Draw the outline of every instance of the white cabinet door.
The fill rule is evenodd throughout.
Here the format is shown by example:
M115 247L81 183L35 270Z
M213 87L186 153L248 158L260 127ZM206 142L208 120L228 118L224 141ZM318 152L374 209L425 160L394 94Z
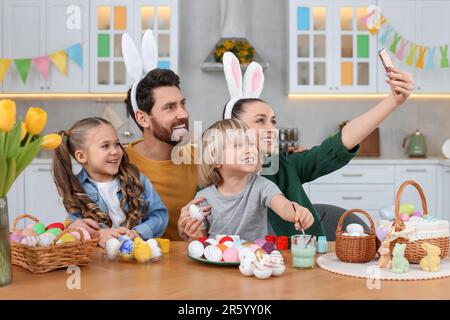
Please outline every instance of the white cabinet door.
M4 30L3 34L4 48L4 56L8 58L19 59L37 57L46 54L45 49L45 1L35 0L4 0L3 15L4 19L1 20ZM42 92L44 89L44 83L39 73L30 65L27 79L25 85L13 61L12 62L3 82L5 92Z
M438 182L438 195L439 207L438 212L434 215L441 219L450 220L450 167L444 166L439 167Z
M420 45L429 47L427 51L423 54L425 63L423 68L417 69L416 74L416 87L418 92L448 92L450 89L450 69L440 67L441 61L441 54L439 46L450 43L450 22L449 18L450 14L450 1L422 1L416 1L416 43ZM434 68L427 69L431 54ZM418 51L416 57L420 56Z
M63 222L67 215L66 211L58 194L56 188L51 172L51 164L31 164L25 171L25 210L27 213L37 217L45 224L53 222Z
M431 165L398 165L396 168L396 193L402 183L407 180L412 180L418 183L423 189L428 205L428 211L430 215L436 216L438 207L437 202L437 166ZM408 186L404 191L401 197L401 203L412 203L418 211L422 211L422 206L419 194L414 187Z
M53 64L49 69L49 75L48 80L45 85L45 90L53 92L87 92L89 89L89 25L89 1L83 0L48 0L47 5L46 14L50 18L46 20L46 49L47 53L52 53L60 50L64 50L73 45L81 43L82 52L83 68L77 65L74 61L67 57L67 75L62 74Z
M332 92L334 88L332 67L335 63L332 58L333 52L332 8L333 8L332 2L328 0L318 0L310 1L297 0L293 1L289 1L289 62L291 67L289 69L289 89L290 93L320 92Z
M394 65L405 71L415 75L416 67L406 64L406 58L410 51L409 46L406 40L416 42L416 26L415 5L414 1L377 0L377 4L380 9L381 14L386 18L388 24L390 24L403 38L397 43L397 47L393 47L394 53L391 50L391 45L395 36L395 31L388 31L385 38L387 42L381 43L377 39L378 50L384 48L387 50L393 61ZM383 93L390 93L390 86L386 83L387 77L381 61L377 61L377 72L378 92ZM381 41L384 37L384 34L387 30L384 24L379 31L377 36ZM402 46L404 48L400 50Z
M377 77L376 73L377 55L377 42L376 38L370 34L367 24L362 22L362 18L367 15L369 6L374 4L374 1L357 0L339 0L334 2L333 17L333 38L334 40L332 48L333 55L332 60L335 66L334 71L335 76L334 80L336 92L352 92L375 93L377 90Z

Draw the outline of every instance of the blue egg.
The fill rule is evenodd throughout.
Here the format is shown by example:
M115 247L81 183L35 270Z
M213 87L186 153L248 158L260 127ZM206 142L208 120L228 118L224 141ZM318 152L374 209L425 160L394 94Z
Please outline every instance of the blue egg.
M380 217L383 219L392 221L393 219L394 221L394 212L392 207L388 208L384 208L380 210Z
M127 256L132 254L134 246L133 242L130 240L125 240L121 245L119 249L119 251L121 255L125 255Z

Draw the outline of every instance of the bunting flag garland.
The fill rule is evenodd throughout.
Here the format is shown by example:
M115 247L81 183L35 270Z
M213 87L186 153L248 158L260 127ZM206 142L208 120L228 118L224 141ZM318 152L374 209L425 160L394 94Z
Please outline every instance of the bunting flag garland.
M49 72L50 62L51 61L61 73L67 76L67 63L68 58L74 62L78 67L83 68L83 56L81 43L77 43L65 49L54 52L48 55L31 58L18 59L0 58L0 82L2 82L6 73L13 61L19 74L24 84L25 84L29 74L32 65L42 77L43 79L47 80Z
M394 28L381 13L377 17L380 18L367 28L372 36L377 36L379 42L387 48L399 60L402 61L405 59L405 63L410 66L420 69L433 70L439 67L442 69L449 68L448 51L448 44L444 44L439 46L424 46L411 42L394 29ZM368 11L369 13L361 18L361 22L367 24L369 19L374 16L375 11Z

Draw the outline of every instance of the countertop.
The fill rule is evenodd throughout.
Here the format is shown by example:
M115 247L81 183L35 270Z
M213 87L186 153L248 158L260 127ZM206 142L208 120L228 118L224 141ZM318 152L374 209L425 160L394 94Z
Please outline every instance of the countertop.
M282 276L262 280L241 275L237 267L224 267L199 263L186 256L187 242L172 242L169 254L164 255L160 261L141 265L133 262L109 261L100 248L93 254L89 265L81 268L81 288L69 290L65 285L70 275L63 269L43 274L32 274L25 270L15 266L13 268L13 283L0 289L0 299L161 299L221 299L225 300L234 299L349 299L450 299L450 278L436 280L416 281L381 281L381 289L368 289L366 280L337 275L321 269L317 266L308 270L293 269L290 251L283 251L287 268Z

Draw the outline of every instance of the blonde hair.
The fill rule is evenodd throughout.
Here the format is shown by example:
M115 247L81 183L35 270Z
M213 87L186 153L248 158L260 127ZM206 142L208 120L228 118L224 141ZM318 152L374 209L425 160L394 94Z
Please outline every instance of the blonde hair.
M53 176L59 194L63 199L63 204L68 212L79 212L82 218L90 218L99 223L103 223L110 227L112 226L112 222L108 214L100 210L97 204L86 194L84 189L72 169L71 155L75 159L75 152L81 148L85 147L86 137L89 131L96 128L101 125L106 125L113 126L109 122L101 118L95 117L79 120L68 130L63 130L58 133L64 138L61 144L55 151L53 158ZM140 181L140 174L136 166L130 163L127 155L121 144L120 146L123 152L122 158L117 175L123 195L120 205L127 217L126 224L127 228L131 228L139 224L144 216L142 210L146 210L145 201L142 199L143 187ZM128 204L128 213L124 208Z
M217 166L220 164L224 163L224 156L223 152L226 146L226 143L241 138L249 139L249 128L245 123L237 119L227 119L225 120L217 121L204 132L202 136L202 161L198 168L198 172L199 186L206 187L210 185L220 186L223 182L223 178L220 173Z

